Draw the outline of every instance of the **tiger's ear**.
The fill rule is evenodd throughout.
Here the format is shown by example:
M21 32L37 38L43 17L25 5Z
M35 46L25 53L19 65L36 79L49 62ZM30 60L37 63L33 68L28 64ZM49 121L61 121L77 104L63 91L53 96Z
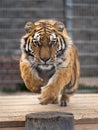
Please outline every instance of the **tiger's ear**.
M35 28L35 24L31 21L30 21L26 23L24 29L25 27L25 31L28 33L30 33L32 30L33 29Z
M62 32L65 27L63 23L58 21L54 24L54 26L57 30Z

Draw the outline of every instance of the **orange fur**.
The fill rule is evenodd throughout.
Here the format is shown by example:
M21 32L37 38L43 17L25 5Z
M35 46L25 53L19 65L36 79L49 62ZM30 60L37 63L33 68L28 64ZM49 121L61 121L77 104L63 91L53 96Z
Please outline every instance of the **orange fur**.
M20 61L20 67L21 75L28 89L29 89L33 92L41 92L40 101L41 105L42 104L54 103L58 101L59 94L62 93L60 103L62 106L66 105L66 102L69 101L69 95L75 92L77 89L79 81L80 71L80 67L79 63L77 50L75 46L70 39L65 28L62 23L54 20L40 20L40 21L33 23L29 23L32 24L32 28L27 26L29 26L27 23L26 27L27 33L22 38L21 43L21 47L22 53ZM62 51L59 50L60 46ZM66 49L65 46L65 41L66 43ZM58 54L56 57L56 53L58 53ZM35 52L31 52L31 50L33 51ZM58 52L57 51L58 48Z

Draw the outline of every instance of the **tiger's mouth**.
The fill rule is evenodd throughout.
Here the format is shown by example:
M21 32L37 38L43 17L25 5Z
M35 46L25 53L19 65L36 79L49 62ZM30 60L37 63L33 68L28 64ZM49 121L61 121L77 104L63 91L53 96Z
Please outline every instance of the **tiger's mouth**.
M42 70L50 70L55 66L52 64L38 64L38 68Z
M38 64L38 68L41 70L51 70L54 66L54 62L53 62L49 59L47 60L40 60L40 62Z

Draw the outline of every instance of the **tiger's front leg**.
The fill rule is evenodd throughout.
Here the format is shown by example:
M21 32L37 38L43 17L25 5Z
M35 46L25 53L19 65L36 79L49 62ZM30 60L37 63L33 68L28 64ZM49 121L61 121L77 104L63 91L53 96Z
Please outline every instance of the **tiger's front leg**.
M30 65L29 62L25 61L21 61L20 64L21 77L22 77L24 81L27 88L31 91L36 93L40 93L41 92L41 88L43 80L39 77L38 76L34 70Z
M70 66L69 68L61 68L58 70L57 71L52 77L49 81L47 85L43 87L45 88L42 89L42 93L40 99L40 103L43 104L55 103L58 99L58 97L61 91L64 87L67 83L68 85L69 80L70 82L70 77L71 77L70 73L67 72L70 70Z

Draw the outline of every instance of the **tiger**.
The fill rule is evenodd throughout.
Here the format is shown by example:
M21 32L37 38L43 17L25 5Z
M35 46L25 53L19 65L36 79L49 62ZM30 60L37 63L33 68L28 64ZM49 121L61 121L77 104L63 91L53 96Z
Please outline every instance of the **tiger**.
M26 33L22 36L21 41L21 49L20 64L20 68L21 76L26 86L31 92L36 93L40 93L40 97L39 98L40 104L44 105L49 104L53 104L57 103L61 106L67 106L67 105L70 100L70 96L77 90L79 82L80 74L80 67L77 48L76 47L73 43L67 32L67 31L63 22L55 20L49 19L51 20L43 19L35 22L31 21L26 22L25 27L24 26Z

